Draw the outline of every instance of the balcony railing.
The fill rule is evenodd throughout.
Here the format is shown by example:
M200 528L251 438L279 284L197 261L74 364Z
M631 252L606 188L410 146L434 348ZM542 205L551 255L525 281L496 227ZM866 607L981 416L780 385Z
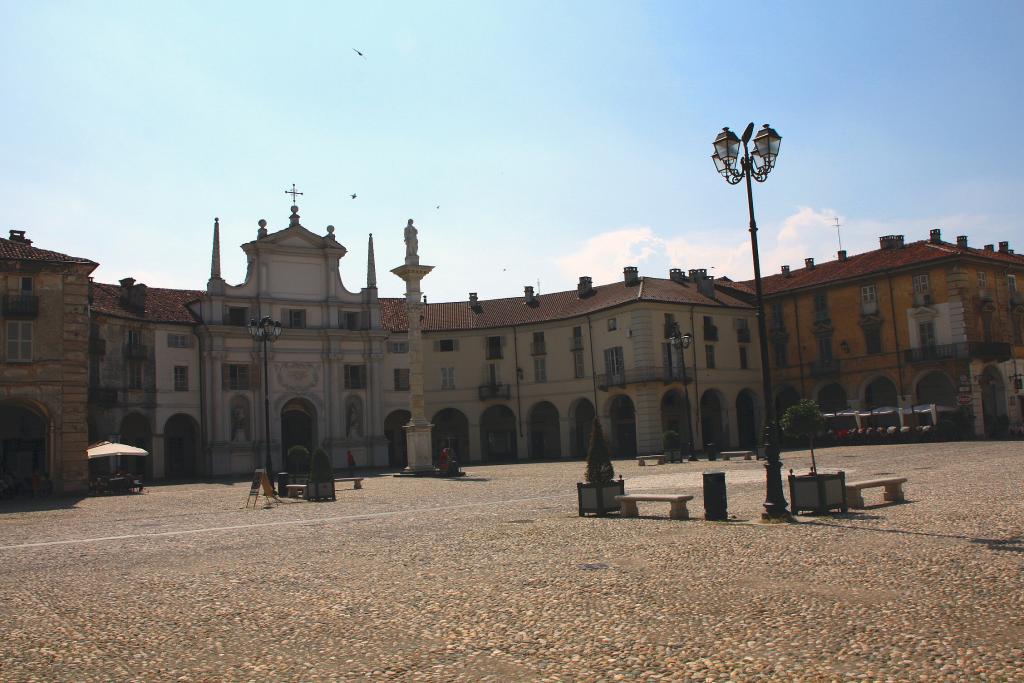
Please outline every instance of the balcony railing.
M503 399L508 400L511 396L511 385L499 383L493 384L479 385L478 392L480 400L484 400Z
M1011 358L1011 347L1010 343L992 342L962 342L958 343L927 346L904 350L905 361L911 363L974 358L984 360L1005 361Z
M573 336L575 337L570 337L570 341L569 345L571 351L583 351L583 341L582 337L577 337Z
M812 377L824 377L837 376L840 371L840 363L839 359L819 359L814 361L810 365L810 373Z
M546 344L543 340L538 342L531 342L531 355L542 355L546 354Z
M688 383L692 380L689 374L684 375L681 368L650 367L625 370L619 373L602 374L597 376L597 382L599 390L606 391L612 387L619 387L634 384L639 384L657 382L666 383L679 382Z
M118 389L94 387L89 389L88 395L90 403L106 406L113 405L118 402Z
M34 295L18 294L6 294L3 298L2 310L5 317L24 318L35 318L38 314L38 297Z
M136 360L146 360L148 357L148 346L142 344L126 343L124 347L124 354L126 358Z
M89 353L93 355L101 356L106 354L106 340L98 337L89 337Z

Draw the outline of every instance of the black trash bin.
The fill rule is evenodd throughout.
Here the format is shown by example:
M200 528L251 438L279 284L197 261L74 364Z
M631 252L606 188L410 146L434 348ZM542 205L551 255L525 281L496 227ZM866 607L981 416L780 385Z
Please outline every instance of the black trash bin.
M720 471L703 472L703 480L705 519L711 521L727 520L727 496L725 478L725 473Z
M288 494L287 487L289 483L289 472L277 472L278 496L282 498L287 498Z

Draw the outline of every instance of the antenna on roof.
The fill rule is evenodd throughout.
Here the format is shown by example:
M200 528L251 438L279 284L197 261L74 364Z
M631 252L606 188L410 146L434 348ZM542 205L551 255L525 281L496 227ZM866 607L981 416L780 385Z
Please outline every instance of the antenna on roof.
M540 278L537 278L536 294L538 294L539 295L541 291L540 286Z
M839 251L842 251L842 247L840 229L841 225L839 221L838 217L836 217L834 226L837 231L837 236L839 243Z

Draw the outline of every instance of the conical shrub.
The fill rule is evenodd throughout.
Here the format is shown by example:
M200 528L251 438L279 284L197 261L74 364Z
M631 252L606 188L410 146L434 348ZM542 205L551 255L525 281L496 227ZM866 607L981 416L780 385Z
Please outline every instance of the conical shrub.
M309 450L304 446L300 445L296 445L289 448L287 452L287 467L290 474L294 476L301 476L305 475L309 472L310 464L310 455Z
M614 471L599 418L595 417L588 450L585 476L587 484L608 484L614 479Z
M333 481L333 471L329 457L325 451L321 448L317 448L314 452L311 459L309 477L310 483L317 483Z

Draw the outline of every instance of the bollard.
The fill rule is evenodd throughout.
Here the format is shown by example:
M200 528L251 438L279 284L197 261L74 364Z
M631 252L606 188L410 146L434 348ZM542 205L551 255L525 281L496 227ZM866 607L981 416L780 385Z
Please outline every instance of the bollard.
M721 471L709 471L703 473L704 504L705 510L705 519L709 521L719 521L728 519L727 508L727 498L725 478L725 473Z
M287 487L289 483L289 476L288 472L277 472L278 496L282 498L287 498L288 494Z

